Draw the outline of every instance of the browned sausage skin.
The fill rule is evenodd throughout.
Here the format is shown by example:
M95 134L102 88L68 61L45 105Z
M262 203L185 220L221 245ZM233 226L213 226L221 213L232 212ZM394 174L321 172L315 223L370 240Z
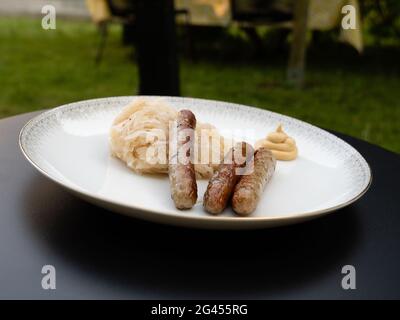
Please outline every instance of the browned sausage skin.
M235 145L226 155L224 159L208 183L207 189L204 195L203 204L205 210L212 214L219 214L224 210L230 198L236 184L243 170L240 170L246 168L254 153L253 148L248 144L244 142L240 142Z
M232 198L232 205L233 209L238 215L245 216L251 214L256 209L264 189L274 173L276 164L276 160L271 151L262 147L255 152L254 159L254 168L252 173L248 175L243 175L237 184L236 184Z
M175 145L177 146L169 156L169 175L171 191L171 196L177 209L191 209L197 200L197 186L193 161L194 138L196 123L196 119L193 113L188 110L181 110L178 114L176 129L170 132L170 146Z

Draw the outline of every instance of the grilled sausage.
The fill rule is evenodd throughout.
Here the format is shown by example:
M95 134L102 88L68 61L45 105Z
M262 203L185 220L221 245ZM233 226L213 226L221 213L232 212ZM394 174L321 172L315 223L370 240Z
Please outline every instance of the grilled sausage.
M276 160L271 151L266 148L261 147L256 152L254 156L254 168L252 173L248 175L243 175L237 184L236 184L232 198L232 205L233 209L238 215L245 216L251 214L256 209L263 191L266 185L271 178L275 170Z
M208 184L207 189L204 195L203 204L205 210L212 214L219 214L224 210L229 200L242 171L241 169L245 169L252 157L254 152L253 148L248 144L244 142L238 143L228 152L223 161L213 175Z
M176 150L173 151L169 158L169 175L171 192L171 196L177 209L191 209L197 200L197 186L193 161L194 139L196 123L196 119L193 113L188 110L182 110L178 113L177 124L175 130L170 131L170 151L172 146L176 146Z

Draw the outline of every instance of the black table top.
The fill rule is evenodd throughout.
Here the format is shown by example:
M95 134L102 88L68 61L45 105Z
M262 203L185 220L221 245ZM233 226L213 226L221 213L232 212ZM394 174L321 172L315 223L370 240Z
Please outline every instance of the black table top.
M0 120L0 298L47 299L77 298L190 299L298 299L320 298L327 299L400 298L400 206L397 183L400 179L400 156L370 144L341 134L338 135L358 149L371 165L374 178L371 188L363 198L352 205L325 217L298 225L253 231L205 231L158 225L115 214L87 203L75 197L41 175L25 160L18 147L18 134L24 123L38 113L32 113ZM53 265L56 269L56 290L43 290L41 284L42 277L41 270L44 265ZM341 284L343 275L341 271L344 265L353 265L356 270L356 290L343 290Z

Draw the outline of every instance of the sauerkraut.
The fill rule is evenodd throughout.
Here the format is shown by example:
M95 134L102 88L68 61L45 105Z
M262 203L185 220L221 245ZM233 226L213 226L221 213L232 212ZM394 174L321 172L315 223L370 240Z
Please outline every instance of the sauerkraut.
M131 103L123 108L120 114L115 118L110 131L110 145L112 155L122 160L129 168L138 173L148 174L155 173L168 173L168 150L169 128L170 124L176 120L178 111L166 103L162 98L157 99L143 98L135 100ZM198 178L208 178L211 176L223 157L224 151L224 138L220 136L215 127L209 124L197 122L196 129L194 152L195 171Z

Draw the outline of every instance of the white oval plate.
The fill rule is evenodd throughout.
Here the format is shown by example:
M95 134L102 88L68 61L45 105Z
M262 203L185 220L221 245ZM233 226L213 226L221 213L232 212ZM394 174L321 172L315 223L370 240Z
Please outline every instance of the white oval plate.
M206 180L198 181L199 201L192 210L180 211L175 208L170 196L169 181L167 176L148 176L135 174L120 161L110 155L108 137L109 129L113 120L120 111L122 107L138 97L115 97L77 102L59 107L39 115L27 123L21 131L19 141L22 152L34 167L47 177L83 198L93 203L120 213L143 219L162 223L200 228L239 229L269 227L295 223L320 216L348 205L362 196L371 184L371 173L367 162L353 147L330 133L304 122L276 113L237 104L198 99L174 97L164 97L176 109L191 109L199 121L214 124L220 131L233 130L238 133L236 138L242 138L251 143L275 129L278 123L282 123L286 132L296 140L299 150L299 157L295 161L285 162L278 161L276 171L265 191L256 211L249 217L236 217L229 207L221 216L209 216L203 210L201 200L207 184Z

